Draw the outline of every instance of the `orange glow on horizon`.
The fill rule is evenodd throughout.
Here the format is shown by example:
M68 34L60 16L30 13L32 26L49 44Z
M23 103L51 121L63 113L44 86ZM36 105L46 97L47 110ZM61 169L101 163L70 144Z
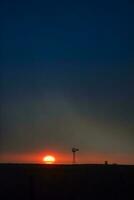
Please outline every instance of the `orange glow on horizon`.
M43 158L43 162L45 162L47 164L54 164L56 160L54 156L48 155L44 157Z
M72 164L72 152L46 152L48 153L41 151L43 152L30 153L32 152L22 153L0 153L0 163L31 163L40 164L44 163L45 165L44 157L45 157L48 155L54 156L55 160L53 163L60 164ZM77 155L76 159L76 163L81 164L88 164L93 163L97 164L102 164L107 160L109 164L115 163L120 164L130 164L134 165L134 158L133 154L120 154L100 153L96 152L90 153L86 153L86 154L79 152ZM46 156L44 156L45 154Z

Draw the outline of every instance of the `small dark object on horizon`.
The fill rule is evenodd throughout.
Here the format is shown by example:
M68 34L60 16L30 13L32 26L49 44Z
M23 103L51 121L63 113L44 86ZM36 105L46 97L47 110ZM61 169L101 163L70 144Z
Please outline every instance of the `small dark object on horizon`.
M105 165L108 165L108 161L105 161Z

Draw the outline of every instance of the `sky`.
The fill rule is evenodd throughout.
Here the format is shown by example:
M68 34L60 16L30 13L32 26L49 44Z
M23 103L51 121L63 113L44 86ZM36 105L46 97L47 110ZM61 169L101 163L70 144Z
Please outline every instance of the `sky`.
M28 0L2 0L0 3L0 22L1 26L0 39L0 105L1 109L0 114L0 162L41 162L42 156L49 153L55 155L58 163L72 163L71 147L79 147L78 158L78 163L102 163L106 160L112 163L117 163L134 164L134 108L133 104L134 100L134 42L133 38L134 32L133 22L134 16L133 11L134 5L132 1L122 0L99 1L77 0L60 1Z

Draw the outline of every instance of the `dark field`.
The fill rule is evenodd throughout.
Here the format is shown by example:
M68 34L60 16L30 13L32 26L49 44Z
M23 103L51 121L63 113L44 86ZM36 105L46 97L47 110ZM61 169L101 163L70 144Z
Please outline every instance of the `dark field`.
M134 166L108 165L48 165L16 164L0 164L0 199L3 200L11 199L16 200L24 200L57 199L67 200L86 199L92 199L90 200L98 199L102 199L115 200L126 199L124 200L134 199L131 195L133 195L134 191Z

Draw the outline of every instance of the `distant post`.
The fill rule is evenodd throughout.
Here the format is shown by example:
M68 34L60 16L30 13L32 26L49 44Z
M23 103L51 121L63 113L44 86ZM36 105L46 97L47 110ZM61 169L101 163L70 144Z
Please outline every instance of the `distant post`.
M105 161L105 165L108 165L108 161Z
M80 150L77 148L72 148L73 158L73 164L77 163L76 162L76 152Z

